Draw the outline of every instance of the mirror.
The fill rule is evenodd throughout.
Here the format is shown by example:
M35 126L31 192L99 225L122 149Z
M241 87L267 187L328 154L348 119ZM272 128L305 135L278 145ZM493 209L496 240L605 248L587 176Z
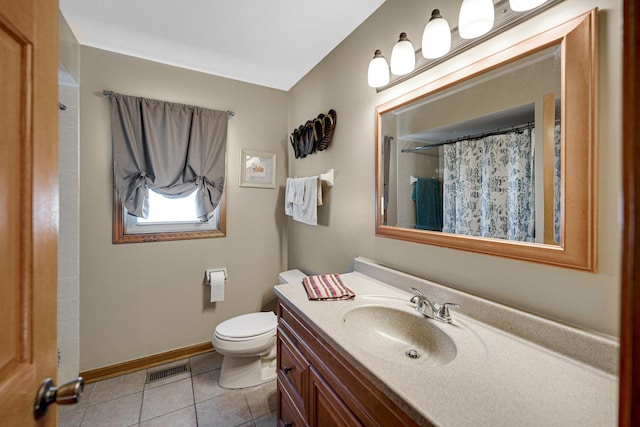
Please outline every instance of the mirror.
M596 271L596 112L597 56L596 49L597 9L377 107L376 158L376 235L592 271Z

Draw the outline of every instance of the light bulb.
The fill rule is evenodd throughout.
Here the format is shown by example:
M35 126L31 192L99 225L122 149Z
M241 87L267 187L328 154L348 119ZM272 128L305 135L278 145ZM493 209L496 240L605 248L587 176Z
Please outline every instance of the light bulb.
M485 34L492 29L494 22L494 5L492 0L464 0L461 7L459 17L459 25L458 25L460 37L466 39L470 39L478 37Z
M404 75L412 72L415 68L415 51L413 45L407 37L406 33L401 33L398 41L393 48L391 56L391 72L396 75Z
M448 22L440 15L440 11L437 9L433 9L430 20L426 25L423 33L422 44L422 54L424 58L431 59L440 57L448 53L451 47L451 31Z
M530 10L541 5L548 0L509 0L510 7L512 10L517 12Z
M390 79L389 72L389 66L386 59L382 55L380 50L376 50L373 59L370 61L368 69L368 85L375 88L384 86L388 84Z

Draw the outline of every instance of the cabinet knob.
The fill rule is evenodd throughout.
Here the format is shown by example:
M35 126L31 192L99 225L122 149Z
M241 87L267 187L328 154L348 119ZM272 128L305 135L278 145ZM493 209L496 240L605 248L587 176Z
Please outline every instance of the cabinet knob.
M286 366L288 367L283 367L282 370L283 371L285 375L289 373L292 369L292 367Z

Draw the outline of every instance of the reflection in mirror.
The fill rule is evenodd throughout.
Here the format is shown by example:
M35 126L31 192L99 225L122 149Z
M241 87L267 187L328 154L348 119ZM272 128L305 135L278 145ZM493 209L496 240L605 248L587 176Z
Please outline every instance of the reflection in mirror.
M597 114L597 8L567 22L376 107L376 235L592 271L596 271L596 197L597 169L596 146Z
M561 47L557 44L440 92L382 115L383 155L383 225L519 241L558 244L561 240L560 131Z

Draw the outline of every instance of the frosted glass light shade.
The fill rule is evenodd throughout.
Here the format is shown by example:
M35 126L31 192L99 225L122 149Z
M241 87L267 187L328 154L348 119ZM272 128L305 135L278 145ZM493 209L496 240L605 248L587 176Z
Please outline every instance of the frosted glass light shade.
M492 29L494 22L494 5L492 0L464 0L461 6L459 17L459 25L458 25L460 37L467 39L475 38L485 34Z
M368 85L375 88L384 86L388 84L390 79L389 70L389 66L386 59L382 55L380 50L376 50L373 59L370 61L368 69Z
M546 2L548 0L509 0L510 7L512 10L517 12L529 10L539 6Z
M422 40L422 54L424 58L431 59L438 58L448 53L451 47L451 31L447 20L442 17L438 9L433 9L431 17L424 30Z
M391 72L396 75L404 75L412 72L415 68L415 51L413 46L407 36L404 32L400 34L399 40L393 48L391 56Z

